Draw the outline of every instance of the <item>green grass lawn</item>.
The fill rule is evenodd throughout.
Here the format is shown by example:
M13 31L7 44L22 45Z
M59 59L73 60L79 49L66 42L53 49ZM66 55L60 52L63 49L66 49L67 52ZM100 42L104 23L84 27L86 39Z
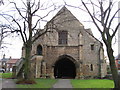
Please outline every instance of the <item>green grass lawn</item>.
M17 84L17 88L50 88L54 85L52 84L56 84L54 83L58 80L54 79L35 79L35 80L37 84L33 84L31 85L27 84L21 85L23 84Z
M1 78L11 78L12 77L12 73L0 73Z
M114 82L112 80L108 80L104 79L105 80L101 79L95 79L85 80L81 80L77 79L79 80L73 79L75 80L71 80L71 83L74 88L112 88L114 87ZM105 90L106 90L107 89L105 89Z

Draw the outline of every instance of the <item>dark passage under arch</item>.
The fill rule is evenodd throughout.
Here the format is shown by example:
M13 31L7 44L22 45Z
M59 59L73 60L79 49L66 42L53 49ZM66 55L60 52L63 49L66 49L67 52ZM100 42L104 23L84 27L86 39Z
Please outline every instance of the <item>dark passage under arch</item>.
M55 65L54 70L54 74L55 78L75 78L76 74L76 69L75 65L72 61L67 58L63 58L59 60L58 60Z

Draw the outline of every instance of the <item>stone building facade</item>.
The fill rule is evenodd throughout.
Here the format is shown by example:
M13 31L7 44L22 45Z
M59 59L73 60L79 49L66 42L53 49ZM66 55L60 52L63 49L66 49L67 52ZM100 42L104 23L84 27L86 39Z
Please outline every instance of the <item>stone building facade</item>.
M45 77L56 78L83 78L94 77L98 76L103 77L106 75L106 63L104 59L104 52L103 47L101 42L94 37L90 29L85 29L82 23L80 23L78 19L65 7L63 7L47 24L44 29L48 28L48 32L42 36L33 43L32 50L31 55L32 53L31 66L31 71L34 72L33 74L35 78ZM24 49L23 51L23 57L24 55ZM33 38L36 37L35 35Z

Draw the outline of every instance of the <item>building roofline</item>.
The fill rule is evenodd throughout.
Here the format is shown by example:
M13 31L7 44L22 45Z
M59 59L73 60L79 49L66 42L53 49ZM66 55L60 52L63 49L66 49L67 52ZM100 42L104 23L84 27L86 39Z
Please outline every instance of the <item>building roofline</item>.
M102 46L103 44L103 43L97 39L97 38L93 36L94 35L87 31L89 29L85 29L86 32L96 40L101 43ZM92 31L91 30L91 32L92 32Z
M118 56L114 59L116 60L120 60L120 54L118 54Z

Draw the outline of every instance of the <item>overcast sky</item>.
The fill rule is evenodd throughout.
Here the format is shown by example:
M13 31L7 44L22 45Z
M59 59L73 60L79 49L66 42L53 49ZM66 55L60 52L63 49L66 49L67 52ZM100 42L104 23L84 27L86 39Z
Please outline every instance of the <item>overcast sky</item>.
M2 58L3 54L6 54L7 59L8 57L12 56L12 58L19 58L21 57L21 53L22 43L23 45L21 38L19 37L15 37L15 35L11 35L13 36L10 36L4 40L6 44L7 42L8 44L7 43L7 48L4 48L6 49L0 51L0 58ZM92 31L95 37L101 41L101 37L99 33L96 29L96 28L92 22L86 22L91 20L90 19L88 15L88 14L81 10L76 8L75 10L75 8L66 6L73 14L85 27L86 28L91 28ZM80 0L66 0L62 1L64 0L40 0L43 1L45 2L43 3L47 2L45 5L50 5L53 1L53 4L54 2L56 6L59 5L64 5L64 1L67 1L66 2L67 4L75 6L81 6ZM0 11L4 11L9 9L12 7L7 3L5 3L4 6L0 7ZM117 43L115 44L113 44L114 52L115 50L114 55L117 56L118 52L118 47ZM50 14L49 17L46 18L47 21L48 19L48 21L57 13L59 9L55 11ZM17 1L18 4L16 5L21 6L23 5L19 2L23 1L21 0L15 0L13 1ZM43 28L45 24L45 23L46 22L42 23L41 28ZM118 22L116 18L114 25L113 26ZM116 4L116 6L119 6L117 4ZM118 1L120 0L115 0ZM117 7L115 7L115 8L116 9ZM87 1L89 0L85 0ZM97 0L93 0L95 1ZM42 3L44 2L40 2ZM51 3L49 3L50 1ZM42 14L44 14L43 12ZM26 0L23 0L24 1ZM117 39L117 36L116 37Z

